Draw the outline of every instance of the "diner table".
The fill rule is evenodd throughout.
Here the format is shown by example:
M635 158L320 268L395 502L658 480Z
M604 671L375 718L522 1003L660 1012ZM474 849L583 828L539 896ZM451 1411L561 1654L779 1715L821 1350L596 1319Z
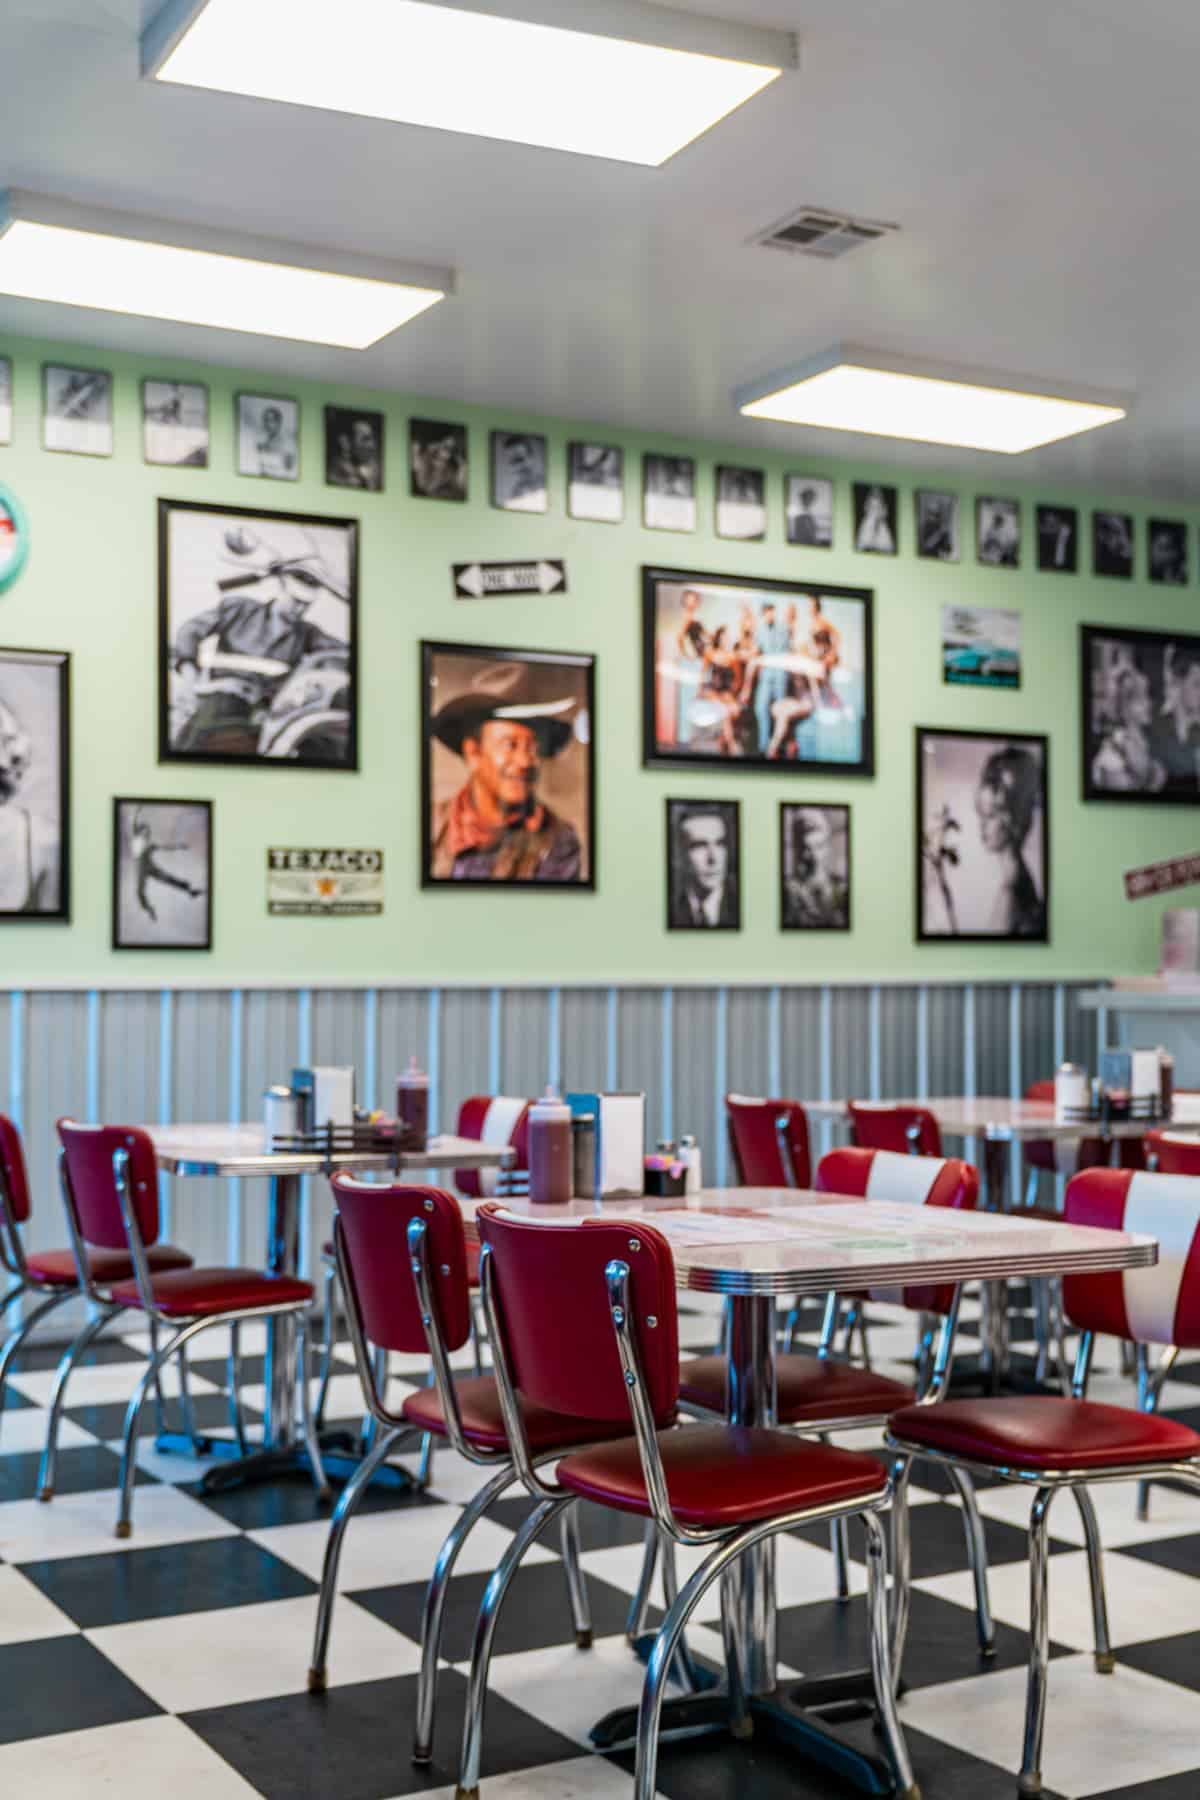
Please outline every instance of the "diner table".
M775 1424L777 1299L894 1286L987 1281L1151 1267L1158 1259L1158 1244L1152 1237L1023 1219L1012 1215L922 1207L787 1188L709 1189L685 1198L539 1206L526 1197L501 1202L511 1212L554 1220L599 1216L658 1227L671 1245L678 1287L728 1298L729 1421L753 1427ZM784 1686L778 1678L774 1543L748 1550L722 1582L721 1604L730 1623L755 1727L790 1744L801 1756L833 1770L865 1794L887 1795L894 1789L887 1761L850 1740L823 1711L870 1707L871 1681L867 1671L812 1677ZM726 1729L729 1705L721 1693L712 1691L669 1699L663 1708L663 1730L693 1731ZM638 1709L625 1707L609 1714L592 1729L592 1741L603 1750L634 1740ZM466 1201L463 1206L470 1231L478 1203Z
M511 1148L444 1134L430 1137L424 1149L397 1151L382 1141L378 1148L276 1151L267 1140L265 1126L257 1123L144 1125L153 1143L159 1170L174 1177L267 1178L270 1185L263 1267L273 1274L295 1275L298 1270L301 1185L304 1179L339 1168L360 1172L396 1172L509 1167L514 1157ZM157 1448L170 1452L188 1452L218 1459L221 1465L207 1472L203 1484L208 1491L220 1491L308 1465L308 1457L296 1428L296 1348L294 1319L282 1313L266 1320L265 1397L262 1445L244 1457L230 1439L167 1432L158 1437ZM345 1480L360 1460L351 1447L337 1437L330 1445L325 1472ZM409 1486L412 1478L401 1468L384 1468L378 1476L392 1485Z

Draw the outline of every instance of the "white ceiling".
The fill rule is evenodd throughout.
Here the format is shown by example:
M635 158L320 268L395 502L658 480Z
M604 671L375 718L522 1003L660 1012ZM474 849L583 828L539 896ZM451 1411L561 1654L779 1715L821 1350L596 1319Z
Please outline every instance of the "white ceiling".
M0 182L209 224L458 267L459 294L369 352L342 353L0 298L0 330L397 389L528 412L932 469L949 463L1057 483L1200 500L1200 348L1195 173L1200 164L1200 111L1195 100L1200 8L1180 0L722 0L680 8L800 31L803 65L658 171L139 81L138 36L159 0L0 0L4 96L0 116ZM977 457L738 420L730 389L842 339L1137 393L1130 421L1023 458ZM899 222L899 236L833 265L747 246L750 235L806 202Z

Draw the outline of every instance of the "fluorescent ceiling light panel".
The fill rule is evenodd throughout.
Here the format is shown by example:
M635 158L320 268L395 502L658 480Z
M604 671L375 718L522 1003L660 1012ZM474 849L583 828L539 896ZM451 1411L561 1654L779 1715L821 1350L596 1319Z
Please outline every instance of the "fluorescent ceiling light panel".
M88 208L15 189L0 195L0 294L351 349L364 349L434 305L453 288L453 273L340 254L268 239L240 239L229 234L119 212Z
M791 33L725 24L641 0L263 0L170 0L143 40L143 71L163 81L647 165L660 165L797 62L796 40Z
M1001 376L896 357L846 344L734 393L735 405L747 417L1015 455L1116 421L1128 415L1130 397L1041 383L1034 378Z

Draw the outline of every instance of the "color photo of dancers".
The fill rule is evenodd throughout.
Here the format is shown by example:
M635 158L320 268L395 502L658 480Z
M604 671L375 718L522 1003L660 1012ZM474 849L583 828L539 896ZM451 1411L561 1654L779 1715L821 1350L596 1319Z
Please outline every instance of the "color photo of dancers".
M675 570L644 569L645 762L731 763L791 770L834 767L849 773L871 773L873 760L873 717L871 671L871 592L867 590L696 574Z

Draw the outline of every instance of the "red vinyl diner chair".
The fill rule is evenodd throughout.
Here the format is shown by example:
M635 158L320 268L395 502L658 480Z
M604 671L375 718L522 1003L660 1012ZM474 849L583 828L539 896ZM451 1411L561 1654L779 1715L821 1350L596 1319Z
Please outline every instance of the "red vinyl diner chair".
M855 1147L937 1157L943 1155L940 1128L934 1113L918 1105L907 1106L881 1102L851 1101L847 1106L852 1142Z
M675 1273L669 1242L652 1226L588 1218L549 1224L516 1217L496 1202L484 1202L476 1217L482 1245L481 1284L502 1407L514 1461L536 1503L487 1585L476 1627L456 1800L478 1800L484 1712L492 1642L504 1595L530 1544L578 1498L649 1519L672 1541L712 1551L670 1605L647 1666L637 1734L635 1800L653 1800L656 1790L657 1738L664 1688L689 1617L707 1590L746 1550L802 1523L861 1515L867 1534L871 1659L877 1710L899 1795L912 1800L918 1795L894 1704L886 1614L884 1533L878 1516L887 1505L886 1477L875 1459L778 1430L721 1424L676 1426L679 1374ZM534 1405L574 1416L617 1438L566 1455L551 1482L537 1472L520 1409ZM731 1727L736 1737L750 1735L752 1703L741 1690L736 1627L724 1621Z
M1109 1639L1099 1529L1088 1487L1096 1482L1167 1479L1200 1489L1200 1435L1154 1412L1090 1402L1086 1394L1094 1337L1099 1331L1139 1345L1200 1348L1200 1185L1193 1178L1094 1168L1073 1178L1066 1191L1065 1220L1072 1225L1151 1234L1161 1242L1155 1268L1063 1277L1066 1316L1082 1332L1070 1398L1045 1395L949 1401L936 1408L906 1408L891 1419L886 1442L899 1455L893 1478L895 1559L895 1671L899 1672L906 1625L909 1583L906 1496L908 1458L919 1455L1026 1487L1033 1493L1029 1533L1031 1645L1019 1794L1034 1797L1042 1792L1041 1762L1048 1683L1048 1515L1059 1490L1071 1491L1080 1509L1088 1549L1097 1671L1109 1674L1116 1665Z
M1200 1134L1155 1127L1144 1135L1144 1143L1147 1166L1153 1173L1200 1176Z
M804 1189L811 1185L811 1153L807 1118L803 1107L794 1101L727 1094L725 1104L730 1147L738 1182L740 1186Z

